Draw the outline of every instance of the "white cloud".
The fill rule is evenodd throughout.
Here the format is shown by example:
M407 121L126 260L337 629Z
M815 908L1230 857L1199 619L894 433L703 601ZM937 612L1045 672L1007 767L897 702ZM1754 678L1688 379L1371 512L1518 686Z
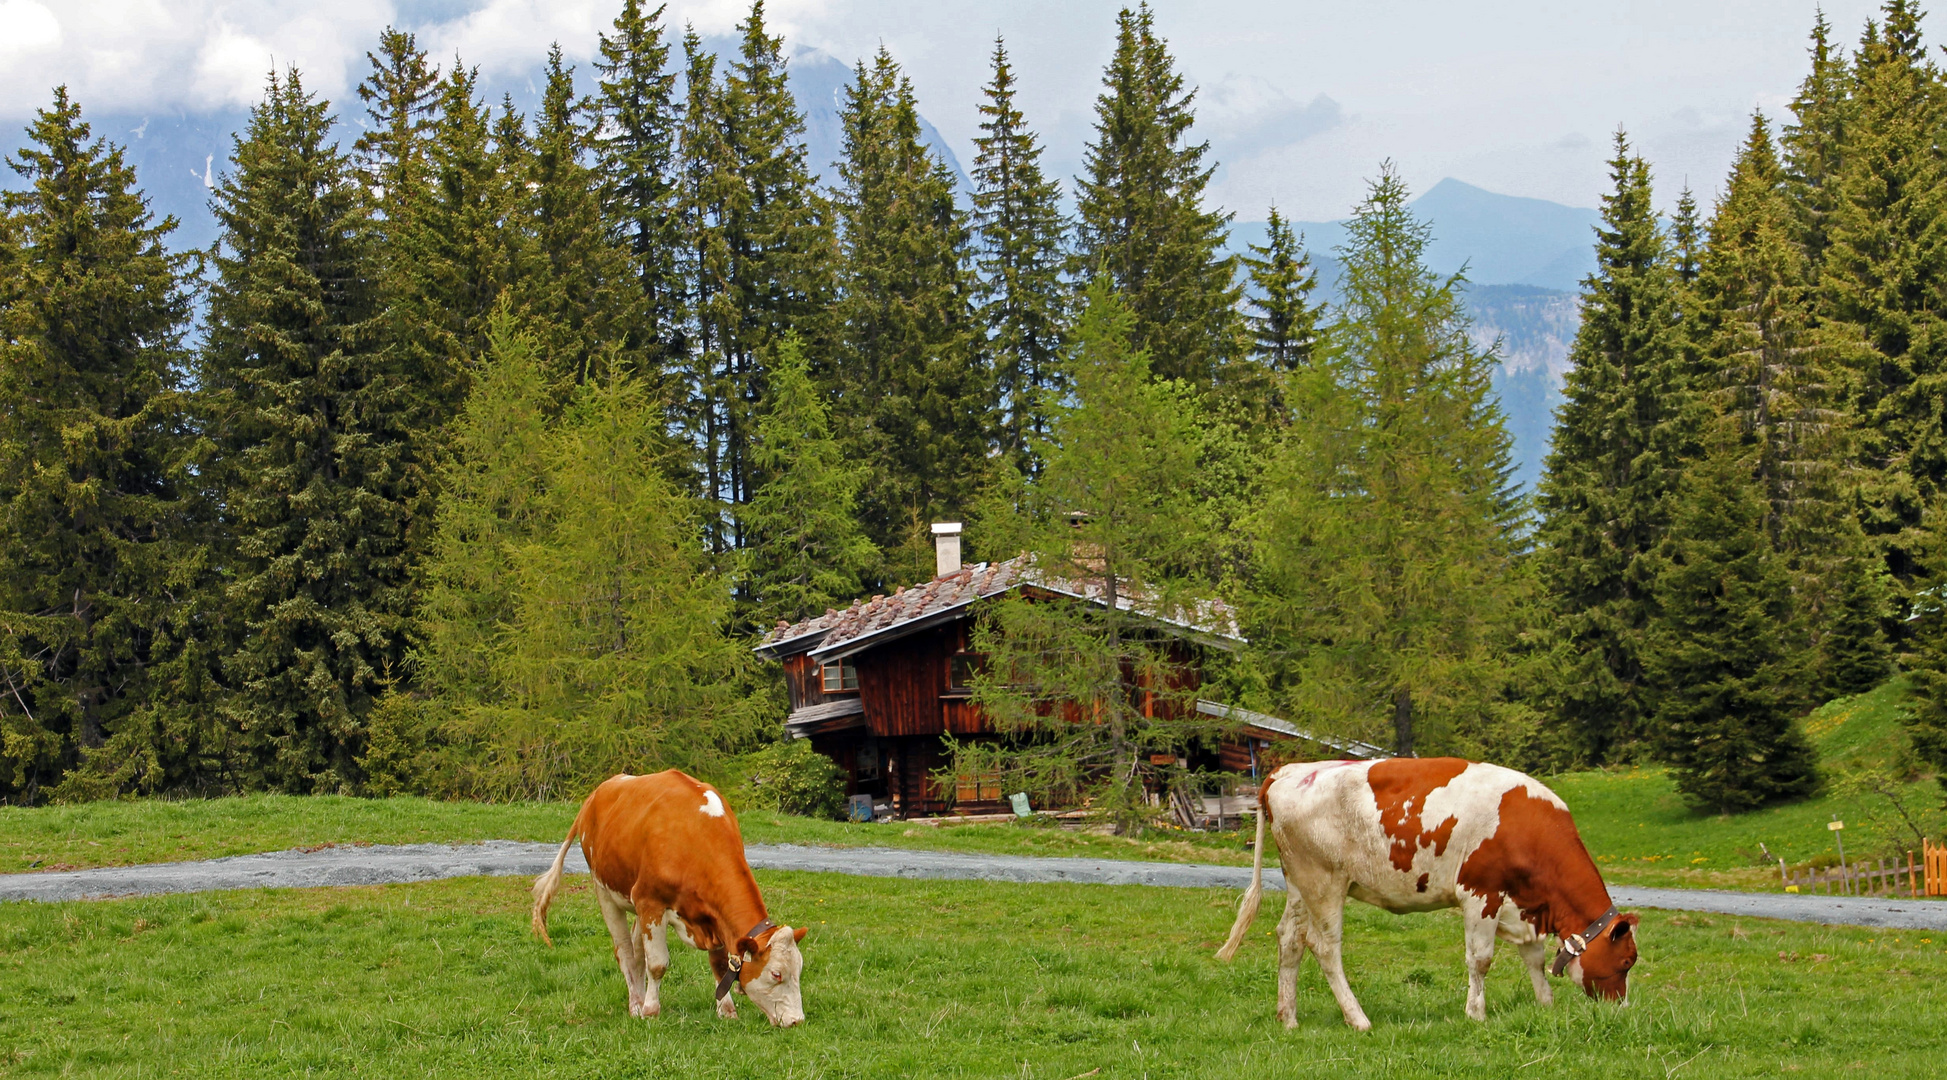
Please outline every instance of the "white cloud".
M59 45L62 35L60 24L46 6L33 0L0 0L0 55L15 54L29 54L44 51Z

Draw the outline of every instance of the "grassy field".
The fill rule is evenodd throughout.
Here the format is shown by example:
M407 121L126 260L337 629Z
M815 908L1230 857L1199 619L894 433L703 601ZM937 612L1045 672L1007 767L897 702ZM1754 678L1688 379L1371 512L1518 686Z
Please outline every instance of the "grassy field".
M760 873L774 916L807 926L806 1025L779 1033L746 1001L736 1022L714 1018L704 957L679 946L657 1020L633 1020L585 879L575 878L555 908L556 949L545 949L526 932L526 880L473 879L360 889L246 892L60 905L0 904L0 1076L338 1076L1031 1077L1171 1077L1517 1075L1626 1077L1804 1075L1936 1076L1947 1057L1947 937L1647 913L1630 1008L1590 1002L1558 980L1556 1007L1538 1008L1511 952L1490 975L1488 1022L1465 1020L1459 922L1451 913L1394 917L1357 903L1347 906L1347 972L1377 1028L1366 1036L1345 1029L1313 963L1300 977L1300 1030L1287 1032L1274 1019L1273 901L1235 965L1219 965L1209 955L1230 921L1235 892L1118 887L891 881L814 874Z

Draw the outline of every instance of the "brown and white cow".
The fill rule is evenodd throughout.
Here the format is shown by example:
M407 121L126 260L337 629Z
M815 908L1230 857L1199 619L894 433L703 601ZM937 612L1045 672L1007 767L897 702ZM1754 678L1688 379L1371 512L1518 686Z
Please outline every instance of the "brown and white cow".
M746 860L737 819L713 787L674 769L648 776L617 775L599 785L585 800L551 868L535 881L532 920L535 931L552 946L545 923L549 906L560 885L568 852L579 835L597 895L628 990L630 1015L647 1018L660 1013L659 986L669 964L668 931L707 953L717 978L717 1011L722 1017L735 1018L732 988L741 989L776 1027L790 1027L805 1020L800 988L803 957L798 947L807 929L773 926Z
M1497 936L1517 946L1541 1004L1553 1003L1544 967L1547 934L1564 940L1554 966L1593 996L1625 1001L1627 973L1636 960L1635 915L1618 913L1563 801L1539 782L1511 769L1456 759L1401 758L1376 761L1332 761L1285 765L1262 784L1253 879L1219 959L1230 961L1260 906L1265 825L1270 823L1289 893L1278 931L1280 954L1278 1015L1288 1027L1296 1026L1296 978L1306 948L1314 952L1348 1024L1362 1032L1372 1026L1345 981L1341 953L1343 903L1347 895L1395 913L1462 908L1469 977L1466 1013L1477 1021L1485 1018L1484 977L1492 962Z

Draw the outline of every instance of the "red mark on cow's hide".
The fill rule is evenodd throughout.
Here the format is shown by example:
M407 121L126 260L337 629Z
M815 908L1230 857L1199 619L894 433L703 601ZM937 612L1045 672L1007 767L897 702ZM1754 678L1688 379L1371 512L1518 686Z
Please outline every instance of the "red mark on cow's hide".
M1457 874L1458 885L1486 901L1485 916L1494 917L1504 898L1513 900L1525 920L1540 933L1578 932L1611 905L1607 890L1568 813L1546 798L1531 796L1524 785L1505 791L1499 802L1497 831L1471 853Z
M1416 885L1416 891L1420 893L1426 893L1430 878L1430 873L1422 873L1417 880Z
M1427 759L1395 758L1375 763L1368 772L1368 782L1376 802L1382 827L1392 841L1389 853L1390 862L1401 872L1410 872L1417 851L1429 845L1434 846L1436 855L1442 854L1458 821L1452 816L1431 830L1422 831L1422 815L1428 795L1445 786L1468 767L1468 761L1451 758Z

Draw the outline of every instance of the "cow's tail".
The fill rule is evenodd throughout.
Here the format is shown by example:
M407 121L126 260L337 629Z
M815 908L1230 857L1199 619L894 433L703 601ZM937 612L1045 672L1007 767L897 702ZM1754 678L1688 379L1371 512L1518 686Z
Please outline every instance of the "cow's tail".
M532 890L534 900L532 912L532 927L541 939L552 948L552 942L547 927L547 916L550 905L561 884L566 858L577 837L582 833L588 804L585 800L561 846L550 868L535 880Z
M1235 956L1248 929L1258 913L1262 896L1262 869L1267 809L1263 795L1269 791L1267 785L1260 797L1255 834L1252 880L1240 903L1237 916L1226 941L1216 955L1219 960L1229 962Z

